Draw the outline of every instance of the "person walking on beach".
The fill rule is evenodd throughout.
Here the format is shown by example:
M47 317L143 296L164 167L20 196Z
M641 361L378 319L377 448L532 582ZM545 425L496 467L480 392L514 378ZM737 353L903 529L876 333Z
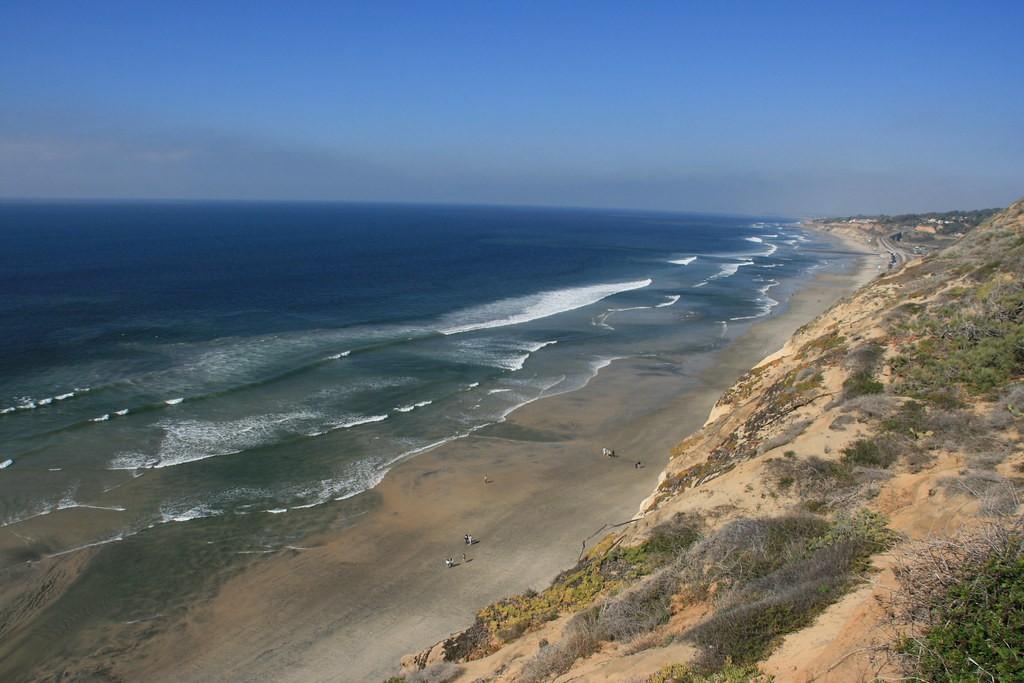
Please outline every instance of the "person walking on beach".
M635 464L635 469L639 469L642 468L642 464L641 461L637 461Z
M464 551L462 554L462 562L465 563L468 561L467 556L467 555Z
M450 557L445 559L445 562L446 568L452 568L454 564L454 559Z
M464 543L468 545L469 544L471 543L471 536L468 534L464 534Z

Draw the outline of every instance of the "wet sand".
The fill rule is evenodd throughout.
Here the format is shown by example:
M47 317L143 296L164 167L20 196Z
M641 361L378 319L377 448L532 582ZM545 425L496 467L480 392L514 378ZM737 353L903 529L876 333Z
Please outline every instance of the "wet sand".
M192 606L183 621L150 630L145 639L109 661L94 658L126 681L376 681L396 673L400 656L425 648L471 623L478 608L505 595L543 587L560 571L576 563L583 541L604 526L629 520L654 487L671 447L702 424L717 397L758 360L781 347L796 329L878 272L873 255L848 274L820 274L792 296L783 312L755 324L703 368L665 358L628 358L606 367L582 390L537 401L514 412L506 423L422 454L396 467L375 490L361 496L365 513L354 522L302 543L300 548L266 556L227 581L212 599ZM462 542L464 532L480 538L470 549ZM617 459L600 455L604 445L617 450ZM446 570L443 560L452 555L460 564Z

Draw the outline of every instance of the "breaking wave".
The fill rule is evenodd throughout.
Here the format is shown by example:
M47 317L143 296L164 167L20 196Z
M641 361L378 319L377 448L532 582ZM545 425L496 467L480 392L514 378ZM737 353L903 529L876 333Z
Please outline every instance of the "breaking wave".
M631 282L601 284L547 291L531 295L506 299L466 309L446 316L442 319L440 333L448 335L525 323L587 306L616 294L646 287L653 283L650 278Z

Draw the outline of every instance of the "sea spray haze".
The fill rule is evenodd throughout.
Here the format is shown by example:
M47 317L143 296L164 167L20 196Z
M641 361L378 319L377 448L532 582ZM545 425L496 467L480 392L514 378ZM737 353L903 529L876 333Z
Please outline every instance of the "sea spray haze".
M501 422L517 405L580 387L612 359L641 353L695 358L723 344L750 321L770 313L803 276L825 265L840 267L849 257L785 221L736 217L607 211L437 206L196 203L0 203L0 458L15 461L0 474L0 524L36 540L30 548L2 547L4 564L119 539L179 550L217 538L219 556L205 560L220 565L239 553L262 552L306 535L332 515L332 505L373 487L396 461ZM176 568L171 560L152 563L154 586L163 571L182 581L209 567Z

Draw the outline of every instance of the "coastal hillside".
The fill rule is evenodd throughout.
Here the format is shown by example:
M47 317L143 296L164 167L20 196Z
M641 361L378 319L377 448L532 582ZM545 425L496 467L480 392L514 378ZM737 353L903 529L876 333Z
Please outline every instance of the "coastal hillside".
M583 547L578 564L559 575L546 590L512 596L482 608L467 629L404 659L398 681L637 681L719 681L1024 680L1024 445L1024 199L993 216L948 247L889 270L800 329L785 346L745 374L720 398L704 426L676 446L658 485L633 519Z

